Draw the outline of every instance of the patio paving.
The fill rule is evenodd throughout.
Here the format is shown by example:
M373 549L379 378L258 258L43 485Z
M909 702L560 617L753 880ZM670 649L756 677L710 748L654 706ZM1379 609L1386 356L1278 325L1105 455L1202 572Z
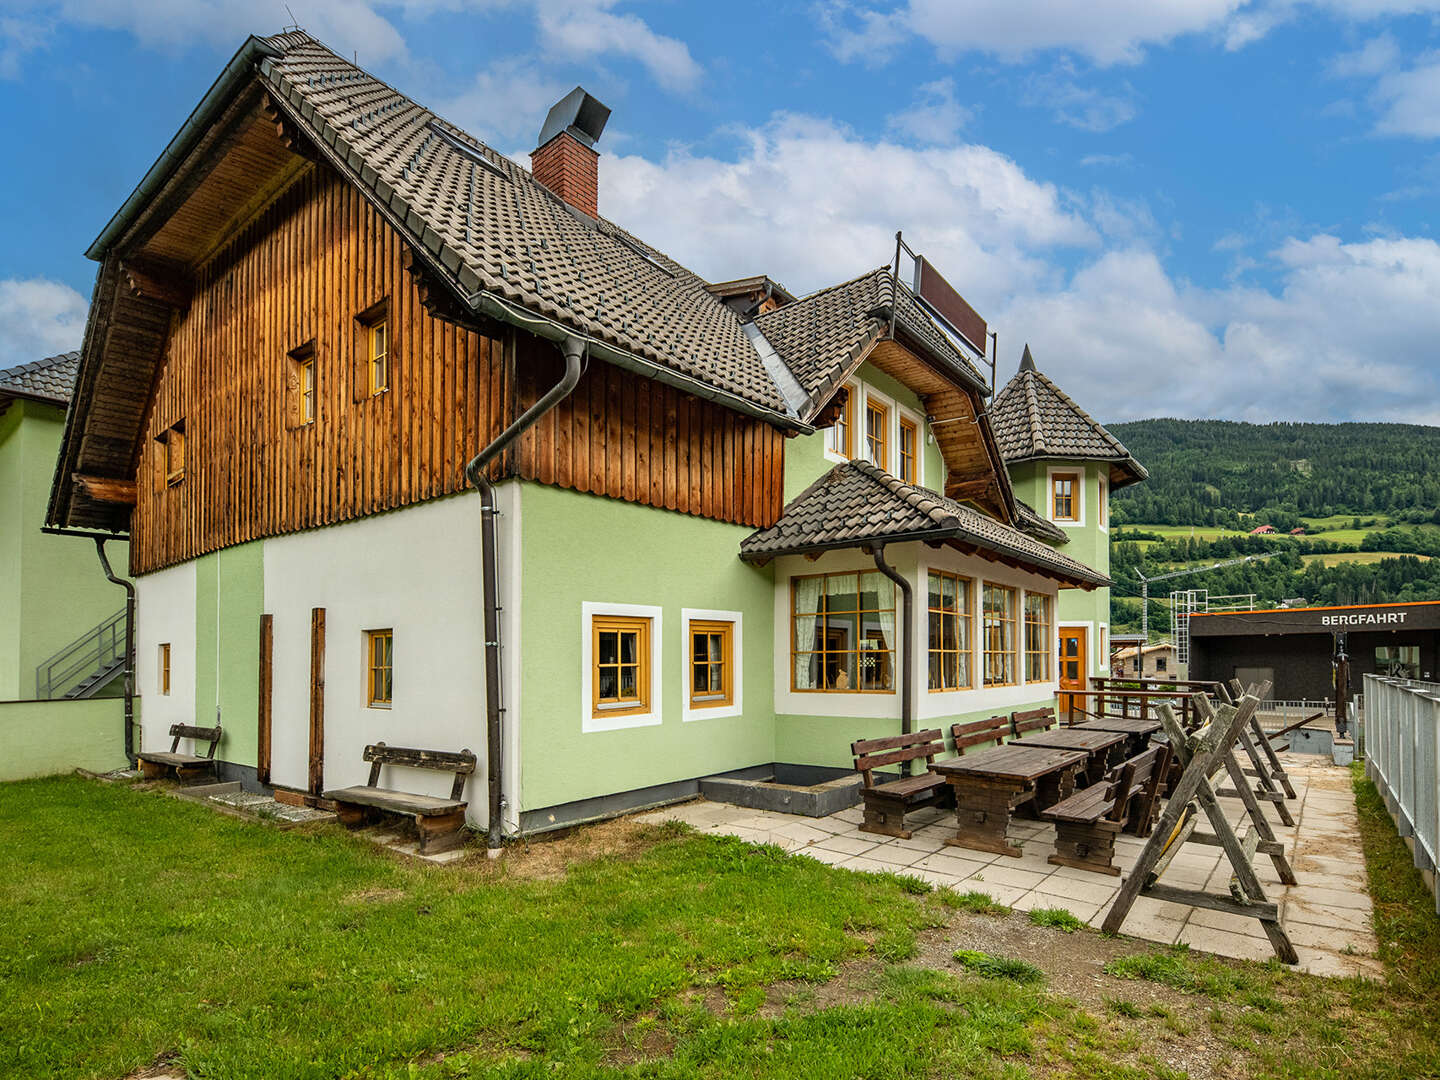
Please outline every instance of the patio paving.
M773 844L845 869L905 873L939 886L980 891L1016 909L1064 908L1098 928L1123 879L1048 863L1055 835L1052 824L1020 818L1013 820L1008 835L1025 850L1019 859L944 844L954 830L952 810L923 809L910 815L912 839L887 838L858 831L863 816L858 806L816 819L698 800L641 815L641 821L680 820L704 833L730 835L755 843ZM1258 855L1255 867L1269 898L1280 903L1281 920L1298 952L1301 970L1325 976L1379 976L1377 950L1349 770L1312 755L1280 755L1299 798L1288 803L1297 825L1286 828L1269 816L1300 883L1290 887L1280 885L1270 858ZM1267 960L1274 956L1258 920L1140 897L1122 927L1125 934L1163 944L1186 943L1194 949L1242 959ZM1231 870L1220 849L1189 844L1176 856L1162 880L1226 895ZM1146 841L1124 834L1117 841L1117 865L1127 874ZM1233 821L1244 813L1238 799L1221 800Z

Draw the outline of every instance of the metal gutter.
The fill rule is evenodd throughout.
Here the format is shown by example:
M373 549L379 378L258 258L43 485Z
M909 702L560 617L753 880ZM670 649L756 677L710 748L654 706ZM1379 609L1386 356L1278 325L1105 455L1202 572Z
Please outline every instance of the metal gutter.
M497 854L503 838L502 801L503 705L502 701L498 583L498 551L495 522L496 514L494 486L485 474L486 467L542 416L572 392L584 372L587 350L584 342L572 334L561 345L567 368L559 381L465 465L465 476L481 495L482 566L484 622L488 804L487 848Z
M243 76L249 74L255 61L262 58L278 58L284 54L253 35L243 43L156 161L84 254L89 258L99 262L139 209L167 179L173 167L187 155L204 132L206 122L232 92L237 81Z
M871 546L870 551L877 569L898 586L902 593L901 624L903 631L900 649L902 717L902 734L908 735L914 732L914 705L915 673L913 661L913 621L912 616L913 588L910 582L887 562L884 556L886 544L878 543ZM902 776L910 776L911 762L907 760L901 766Z
M134 582L115 576L105 551L106 538L95 537L96 550L106 578L112 583L123 587L127 594L125 621L125 666L123 676L124 699L123 738L124 752L132 767L136 761L134 743L135 637L136 590Z

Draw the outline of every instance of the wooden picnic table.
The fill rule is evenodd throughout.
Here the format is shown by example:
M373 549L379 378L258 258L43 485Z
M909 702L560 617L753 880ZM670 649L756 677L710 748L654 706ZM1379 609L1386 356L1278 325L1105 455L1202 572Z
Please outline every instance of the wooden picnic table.
M932 764L931 770L943 776L954 790L956 801L957 835L946 838L946 844L1020 857L1022 849L1009 843L1006 833L1013 810L1028 800L1041 810L1062 800L1074 791L1074 771L1087 761L1087 752L1014 743Z
M1071 730L1086 730L1124 733L1129 739L1126 756L1134 756L1148 748L1150 737L1162 728L1159 720L1136 717L1099 717L1074 726Z
M1059 749L1084 751L1090 757L1083 767L1088 785L1102 781L1108 769L1124 756L1124 749L1129 737L1126 733L1076 727L1039 731L1028 735L1018 744Z

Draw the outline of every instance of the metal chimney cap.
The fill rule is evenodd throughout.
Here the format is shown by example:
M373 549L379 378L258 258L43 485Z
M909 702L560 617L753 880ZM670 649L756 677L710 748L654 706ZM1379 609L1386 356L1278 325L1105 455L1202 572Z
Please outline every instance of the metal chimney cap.
M543 146L563 132L567 132L587 147L593 147L600 137L612 110L578 86L550 108L541 130L537 146Z

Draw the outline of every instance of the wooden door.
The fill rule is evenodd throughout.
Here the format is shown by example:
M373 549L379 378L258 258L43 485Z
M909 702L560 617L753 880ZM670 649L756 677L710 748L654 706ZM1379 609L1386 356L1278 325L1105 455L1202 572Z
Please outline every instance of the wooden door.
M1078 722L1081 717L1071 715L1073 709L1084 709L1086 699L1073 697L1064 690L1084 690L1088 688L1087 627L1060 627L1059 632L1059 685L1061 692L1058 696L1057 706L1060 717L1069 722Z

